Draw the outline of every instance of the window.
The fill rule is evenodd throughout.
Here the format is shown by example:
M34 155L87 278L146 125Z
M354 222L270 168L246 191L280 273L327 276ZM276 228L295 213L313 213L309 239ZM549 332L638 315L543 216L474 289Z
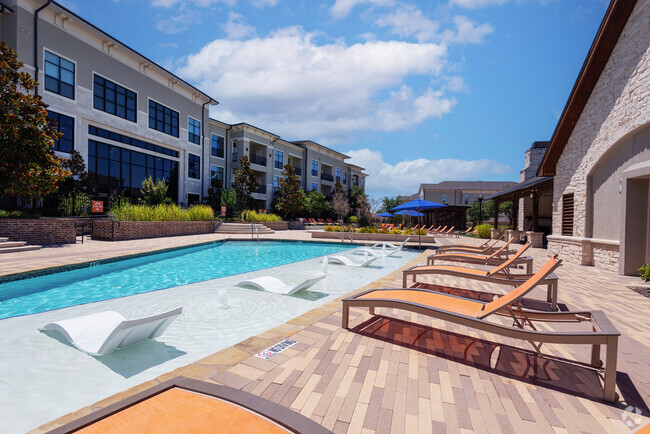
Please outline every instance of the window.
M443 194L442 197L442 202L443 204L447 204L447 194Z
M215 178L223 183L224 179L224 168L219 166L212 165L210 166L211 174L211 178Z
M156 130L175 137L179 137L179 113L154 101L149 100L149 128Z
M569 236L573 236L574 209L574 193L563 195L562 200L562 235Z
M200 157L196 155L192 154L188 154L188 177L195 179L200 179Z
M477 194L473 195L473 202L477 202L477 195L475 195Z
M188 196L188 207L200 203L200 196L201 195L197 194L188 193L187 198Z
M211 154L212 156L220 158L224 158L224 138L213 134L212 136L211 134Z
M178 151L173 150L156 145L134 138L93 126L89 124L88 130L88 134L112 140L158 153L174 157L178 157L179 155Z
M312 160L311 163L311 172L312 176L318 176L318 163L316 160Z
M69 153L74 149L74 118L54 112L48 111L48 117L53 123L55 129L63 134L60 138L55 141L53 149L57 151Z
M188 141L195 144L200 145L200 122L190 117L188 119Z
M75 98L74 92L75 80L75 65L71 62L45 50L44 68L45 82L45 89L49 91L71 99Z
M137 98L134 92L94 74L94 92L93 107L97 109L136 123L136 104Z
M273 192L274 194L277 189L279 181L279 177L278 176L274 176L273 181Z
M345 172L343 172L343 184L346 185L347 183L347 173Z
M280 169L284 168L283 167L283 152L278 150L275 150L274 157L274 167Z
M469 195L464 195L464 203L465 205L469 205Z
M155 180L164 179L169 187L167 195L175 201L177 197L178 175L178 162L167 159L92 140L88 140L88 170L92 182L95 187L95 194L100 196L123 194L128 197L135 198L141 195L140 189L145 178L150 176Z
M317 191L317 184L315 183L311 183L311 191Z
M341 181L341 170L340 168L336 168L335 171L336 177L336 181L339 182Z

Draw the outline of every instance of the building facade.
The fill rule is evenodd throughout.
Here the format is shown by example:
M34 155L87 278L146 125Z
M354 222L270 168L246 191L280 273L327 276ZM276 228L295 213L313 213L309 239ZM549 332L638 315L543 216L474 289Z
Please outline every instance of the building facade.
M63 135L54 145L57 156L67 158L72 150L78 151L84 159L94 185L94 199L107 201L121 194L135 199L145 178L164 179L169 185L169 194L176 202L188 205L205 201L212 177L220 178L226 186L230 184L233 170L238 167L238 158L248 154L261 186L254 196L261 208L269 209L276 180L281 170L278 164L290 162L299 170L303 187L309 190L314 182L318 190L326 194L331 191L330 178L347 170L346 179L351 170L344 160L349 157L312 142L289 142L274 134L244 123L231 125L209 117L209 108L218 104L216 100L155 63L54 1L14 0L0 9L0 36L17 54L24 67L39 83L37 91L48 106L48 114ZM315 180L307 177L307 159L318 161L319 178ZM365 177L360 168L352 170L359 179Z
M553 207L553 233L549 238L548 249L567 261L617 271L621 274L638 274L637 268L650 261L650 180L650 33L648 29L650 13L650 0L613 0L610 5L560 119L538 172L540 176L554 176Z

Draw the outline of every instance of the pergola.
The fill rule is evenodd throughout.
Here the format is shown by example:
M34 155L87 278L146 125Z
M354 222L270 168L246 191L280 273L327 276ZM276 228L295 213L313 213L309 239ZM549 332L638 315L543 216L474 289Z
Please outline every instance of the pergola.
M494 201L494 227L498 228L498 208L500 203L509 201L513 201L513 223L515 230L518 220L518 199L528 197L532 198L532 231L537 232L538 228L539 206L539 199L543 193L552 192L553 188L553 176L543 176L541 177L532 177L518 184L503 190L485 199Z

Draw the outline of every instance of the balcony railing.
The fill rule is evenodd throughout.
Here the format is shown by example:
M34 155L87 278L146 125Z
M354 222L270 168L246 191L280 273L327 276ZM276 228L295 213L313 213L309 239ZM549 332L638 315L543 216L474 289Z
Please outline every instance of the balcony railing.
M334 179L333 175L329 174L322 173L321 175L321 179L324 180L329 181L333 181Z
M267 186L265 185L260 185L257 189L253 191L253 193L266 194L267 190Z
M265 166L267 165L267 159L264 157L255 155L251 155L250 158L250 162L254 164Z
M302 169L298 167L294 167L294 170L296 175L301 176L302 172Z

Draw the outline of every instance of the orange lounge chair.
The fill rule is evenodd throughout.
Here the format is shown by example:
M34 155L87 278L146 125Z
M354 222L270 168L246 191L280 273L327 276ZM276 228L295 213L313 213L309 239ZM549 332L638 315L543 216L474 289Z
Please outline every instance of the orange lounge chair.
M431 232L435 233L441 229L442 227L442 225L439 225L437 228L432 230Z
M331 432L312 420L290 409L247 392L229 387L182 377L176 377L86 415L49 432L58 434L76 432L94 433L115 432L208 432L327 433Z
M417 283L416 278L419 275L445 275L500 284L515 286L519 286L531 277L531 274L513 274L508 270L520 256L530 247L530 243L527 243L508 259L502 262L489 270L484 270L472 268L446 265L419 265L403 270L403 287L408 287L407 282L410 275L413 279L413 283ZM558 279L556 275L552 274L543 278L539 283L547 285L547 301L550 302L553 309L557 309Z
M499 248L495 246L499 240L498 238L493 238L486 240L482 245L458 244L440 246L437 250L437 252L445 252L454 251L471 253L484 254L488 254Z
M442 229L437 230L436 233L442 233L446 230L448 226L446 224L443 228L442 226Z
M427 265L435 265L435 261L454 261L478 264L491 265L498 265L507 260L507 255L501 255L501 252L506 250L512 242L512 238L497 250L488 255L464 253L456 253L456 252L432 254L427 257ZM525 257L520 256L510 263L513 266L525 265L526 269L526 273L532 274L533 258L529 256Z
M410 229L414 230L417 230L419 226L420 225L417 225L412 228Z
M451 226L451 228L445 232L443 233L446 235L450 234L450 233L454 230L455 226Z
M384 289L369 290L353 296L343 299L342 328L349 328L349 308L368 307L370 315L375 315L375 308L401 309L475 329L491 334L529 341L540 354L542 343L592 345L590 365L597 368L601 368L600 351L601 345L607 345L606 354L603 397L606 401L617 402L616 385L616 371L618 338L620 334L602 311L564 312L542 312L522 309L519 302L522 298L560 265L561 261L554 256L539 271L512 291L487 303L420 288ZM558 332L535 329L534 322L591 323L591 330L586 330ZM488 320L492 315L502 315L514 320L513 326L502 325ZM530 329L523 328L528 324Z

